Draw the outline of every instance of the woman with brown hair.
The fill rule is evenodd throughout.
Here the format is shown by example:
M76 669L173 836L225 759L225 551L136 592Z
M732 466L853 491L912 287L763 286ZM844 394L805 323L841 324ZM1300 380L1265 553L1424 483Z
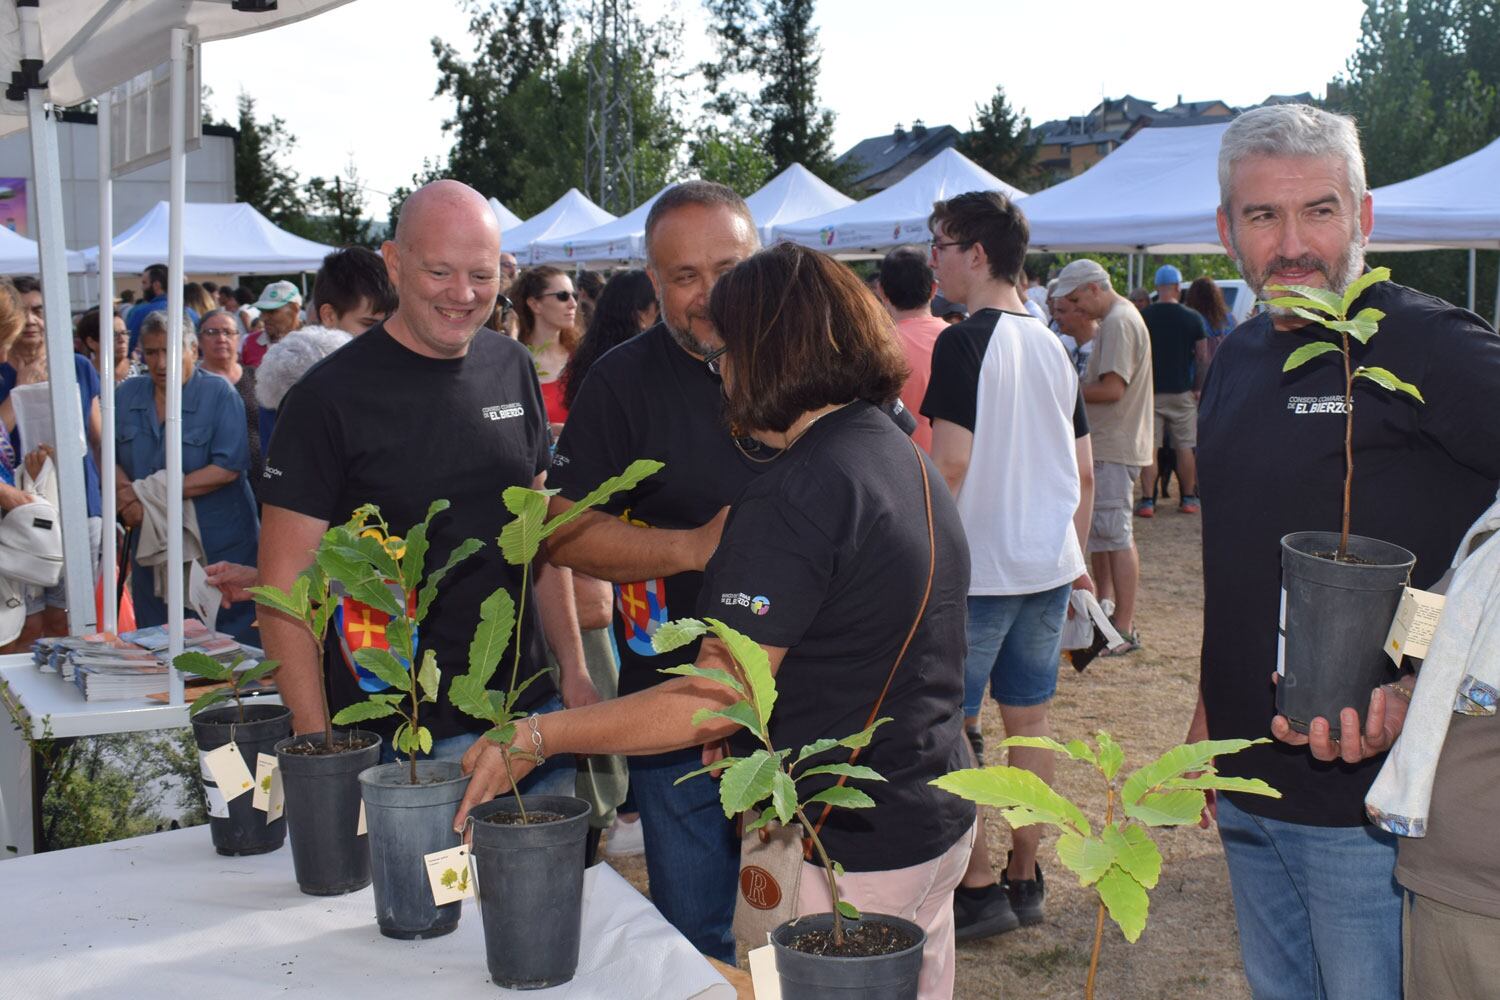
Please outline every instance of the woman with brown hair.
M733 505L716 552L705 569L699 614L721 619L763 646L780 689L770 733L776 746L790 748L865 728L873 709L890 718L858 758L887 780L860 784L875 806L826 814L820 834L830 856L844 866L840 890L856 907L911 919L927 931L919 996L951 997L954 967L953 893L966 866L976 827L973 807L929 784L935 777L968 765L962 714L968 550L956 508L938 472L880 408L898 396L908 372L889 317L855 274L822 253L783 243L746 260L718 280L708 308L723 345L705 359L722 377L731 433L755 438L757 458L767 466ZM695 678L675 677L642 692L535 720L543 753L655 753L746 737L735 724L717 718L693 725L698 709L723 710L730 699L723 689ZM464 759L473 776L460 813L509 787L499 746L481 739ZM821 871L804 869L797 898L799 914L826 912L833 906ZM735 669L723 645L705 640L697 662L700 667ZM531 770L526 759L511 758L518 779ZM811 796L823 786L810 779L798 791Z
M1216 351L1225 337L1235 326L1233 316L1229 314L1227 305L1217 282L1207 276L1200 276L1191 283L1183 297L1183 304L1199 313L1207 322L1210 332L1205 342L1206 359L1196 372L1196 386L1200 391L1208 368Z
M516 280L510 297L516 307L517 339L531 351L535 363L549 422L555 435L566 420L567 410L563 402L563 384L561 376L581 337L575 325L577 316L578 298L569 276L559 268L544 265L527 269Z

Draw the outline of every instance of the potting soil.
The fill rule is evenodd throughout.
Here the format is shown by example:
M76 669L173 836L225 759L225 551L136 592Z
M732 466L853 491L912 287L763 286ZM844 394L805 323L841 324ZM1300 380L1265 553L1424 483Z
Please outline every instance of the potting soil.
M845 957L870 957L896 953L910 948L917 943L915 937L903 930L874 921L864 921L857 926L845 929L843 947L834 947L832 929L810 931L792 939L786 946L803 953L822 956Z
M363 749L372 745L374 741L370 739L362 739L357 742L353 739L346 739L341 742L340 738L336 735L334 743L330 746L320 742L305 742L292 744L282 748L280 752L294 755L317 756L329 755ZM320 734L305 734L310 739Z
M523 825L522 817L518 812L498 811L482 818L478 822L500 825ZM526 814L525 825L534 825L544 823L559 822L567 818L559 813L533 810Z

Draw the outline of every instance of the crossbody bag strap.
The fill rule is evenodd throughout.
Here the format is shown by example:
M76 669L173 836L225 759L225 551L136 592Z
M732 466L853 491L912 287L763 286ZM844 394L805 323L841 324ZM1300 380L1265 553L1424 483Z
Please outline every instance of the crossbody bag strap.
M912 446L917 458L923 486L929 549L929 564L926 584L916 615L864 726L866 730L875 723L901 663L925 614L930 599L935 573L935 538L931 489L926 463L917 444L913 441ZM826 803L814 826L814 833L820 834L831 812L832 804ZM810 859L812 850L810 838L804 838L804 856ZM848 763L853 764L859 756L860 748L853 748ZM847 775L840 775L836 786L843 786L848 780Z

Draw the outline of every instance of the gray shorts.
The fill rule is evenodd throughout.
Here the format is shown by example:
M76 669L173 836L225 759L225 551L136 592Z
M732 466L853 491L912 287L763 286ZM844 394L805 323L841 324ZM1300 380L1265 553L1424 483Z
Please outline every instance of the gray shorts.
M1104 462L1094 462L1095 491L1093 514L1087 548L1090 553L1128 550L1133 542L1132 513L1133 487L1140 470L1136 467Z
M57 584L47 588L35 587L27 587L27 616L38 614L45 608L67 609L66 586L66 575ZM101 559L102 517L88 517L88 524L91 558L92 576L97 578Z

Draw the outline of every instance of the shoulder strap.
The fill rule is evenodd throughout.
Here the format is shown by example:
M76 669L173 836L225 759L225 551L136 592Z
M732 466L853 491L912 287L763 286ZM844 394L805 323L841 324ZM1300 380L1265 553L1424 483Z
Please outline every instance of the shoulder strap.
M875 723L899 667L925 614L931 595L935 571L935 537L930 483L926 463L917 444L912 440L912 446L917 458L923 486L929 549L929 565L927 579L922 598L910 628L867 719L864 728L868 728ZM830 814L832 807L831 803L826 803L815 824L814 832L820 833ZM810 839L805 838L804 856L810 858L812 848ZM848 763L853 764L859 755L860 748L852 749ZM837 782L838 787L847 783L847 775L841 775Z

